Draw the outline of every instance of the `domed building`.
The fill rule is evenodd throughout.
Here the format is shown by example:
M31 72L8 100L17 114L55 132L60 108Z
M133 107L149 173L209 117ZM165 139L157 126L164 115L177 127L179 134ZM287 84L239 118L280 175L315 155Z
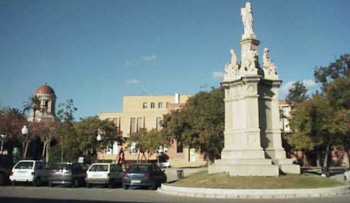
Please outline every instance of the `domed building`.
M55 108L56 100L57 96L56 98L55 92L52 87L48 86L50 85L45 84L37 88L34 95L33 96L37 99L35 99L37 103L33 105L37 105L37 109L28 117L28 121L51 121L56 120Z

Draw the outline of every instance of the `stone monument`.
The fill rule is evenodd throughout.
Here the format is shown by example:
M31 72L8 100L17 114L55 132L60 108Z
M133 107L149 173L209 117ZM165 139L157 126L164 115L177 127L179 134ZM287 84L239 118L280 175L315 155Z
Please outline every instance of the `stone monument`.
M278 92L282 81L278 77L276 65L269 58L269 49L265 48L263 55L263 64L261 68L259 62L258 47L260 42L253 30L253 19L251 2L247 2L244 8L241 9L241 13L244 30L240 43L241 49L241 62L239 65L236 53L231 49L231 60L225 66L225 73L222 85L225 89L225 117L224 148L221 154L221 159L215 160L214 164L208 167L209 173L227 172L232 176L278 176L280 172L289 173L300 174L300 166L293 164L291 159L286 159L286 153L282 146L280 122Z

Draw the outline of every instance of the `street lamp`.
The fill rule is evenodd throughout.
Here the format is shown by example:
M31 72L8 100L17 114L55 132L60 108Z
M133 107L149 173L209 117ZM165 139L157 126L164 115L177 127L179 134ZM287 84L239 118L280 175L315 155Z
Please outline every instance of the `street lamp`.
M28 135L29 131L28 127L25 125L24 125L21 131L24 136Z
M21 131L24 137L25 136L26 138L26 134L27 136L29 134L29 130L27 126L25 125L24 125ZM23 147L24 145L24 156L22 157L26 158L27 149L28 143L27 142L27 138L26 141L25 140Z
M101 134L98 134L96 138L96 139L99 143L99 145L102 140L102 138ZM102 152L102 161L104 158L104 152Z

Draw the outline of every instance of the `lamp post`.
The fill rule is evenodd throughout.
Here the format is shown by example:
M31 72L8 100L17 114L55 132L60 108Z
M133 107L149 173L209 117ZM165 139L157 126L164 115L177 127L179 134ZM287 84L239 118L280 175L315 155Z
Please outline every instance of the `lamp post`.
M98 140L99 146L102 140L102 138L101 134L98 133L97 137L96 138L97 142ZM103 151L102 153L102 157L103 155L102 160L103 162L104 156Z
M23 136L25 137L24 147L24 151L23 158L26 158L27 149L28 145L27 140L27 135L29 134L29 130L27 126L25 125L24 125L21 131Z
M1 154L3 154L3 148L5 136L6 135L2 134L0 135L1 139Z

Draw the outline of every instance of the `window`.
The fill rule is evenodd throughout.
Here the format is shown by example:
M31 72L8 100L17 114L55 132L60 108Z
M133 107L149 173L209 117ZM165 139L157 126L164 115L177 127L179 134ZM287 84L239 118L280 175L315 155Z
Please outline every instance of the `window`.
M162 117L157 117L156 120L156 130L158 130L162 128L162 126L160 124Z
M132 134L136 132L136 119L134 118L130 118L130 134Z
M107 172L108 170L108 165L93 165L90 169L89 171L103 172Z
M162 102L158 102L158 107L159 109L163 108L163 104L162 106L163 103Z
M130 153L137 153L136 144L136 142L132 142L130 148Z
M118 126L119 128L119 123L118 118L113 118L113 122L117 128Z
M177 142L177 153L183 153L183 146L182 142L178 141Z
M147 109L148 107L147 102L144 102L143 105L143 109Z
M22 162L18 164L15 168L16 169L32 169L34 164L33 162Z
M151 109L155 108L155 103L153 102L151 102Z
M137 131L141 129L142 127L143 129L143 118L142 117L138 117L137 120Z

